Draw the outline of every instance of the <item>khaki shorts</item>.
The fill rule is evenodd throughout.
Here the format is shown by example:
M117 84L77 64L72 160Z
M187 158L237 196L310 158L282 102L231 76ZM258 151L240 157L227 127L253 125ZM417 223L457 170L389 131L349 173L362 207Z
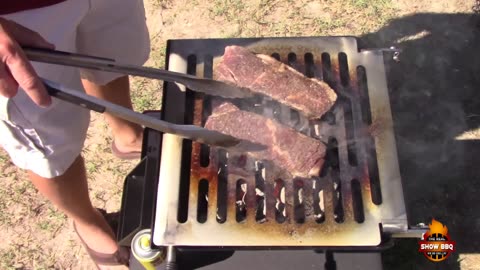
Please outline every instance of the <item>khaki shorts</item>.
M144 6L142 0L69 0L58 4L38 9L30 10L4 15L3 17L14 21L38 32L47 40L55 45L57 50L61 50L112 58L121 63L136 65L142 65L148 57L150 48L148 32L146 26ZM49 108L41 108L35 105L21 89L16 96L9 99L0 96L0 144L9 154L12 160L18 167L29 170L45 178L50 178L61 175L67 170L82 150L89 122L89 110L55 99ZM85 70L60 66L34 63L35 69L40 76L69 88L84 91L79 78L84 78L98 84L105 84L121 76L113 73Z

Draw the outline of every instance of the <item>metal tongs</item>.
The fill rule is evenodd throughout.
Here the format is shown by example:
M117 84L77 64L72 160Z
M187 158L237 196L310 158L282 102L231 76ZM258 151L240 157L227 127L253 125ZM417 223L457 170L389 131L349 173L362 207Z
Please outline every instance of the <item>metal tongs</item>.
M118 117L137 124L163 132L177 135L181 137L209 145L222 147L231 151L248 152L265 150L266 146L239 139L219 132L192 125L184 125L174 124L145 115L123 107L74 90L66 89L55 83L44 79L45 86L50 95L57 98L80 106L101 113L107 112ZM159 69L119 64L112 59L91 56L53 50L33 48L24 48L27 57L32 61L91 69L145 77L183 84L191 90L225 98L248 98L254 95L246 89L241 88L218 81L198 78L194 76Z

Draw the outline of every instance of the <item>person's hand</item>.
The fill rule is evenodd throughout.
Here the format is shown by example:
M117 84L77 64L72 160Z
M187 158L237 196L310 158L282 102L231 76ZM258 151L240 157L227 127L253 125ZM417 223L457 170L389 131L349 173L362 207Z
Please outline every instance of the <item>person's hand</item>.
M51 104L51 98L48 94L43 84L35 72L32 66L25 55L20 45L52 49L54 49L54 46L41 37L38 33L24 27L12 21L0 17L0 95L7 97L11 97L16 96L19 85L33 101L38 105L45 108Z

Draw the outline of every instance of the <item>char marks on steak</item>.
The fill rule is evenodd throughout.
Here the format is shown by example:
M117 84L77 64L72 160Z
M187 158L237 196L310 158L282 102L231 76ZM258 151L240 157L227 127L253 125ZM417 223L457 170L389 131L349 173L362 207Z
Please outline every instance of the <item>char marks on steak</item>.
M229 46L225 48L225 52L222 59L214 70L214 79L234 84L238 86L248 88L252 91L266 95L302 113L310 119L315 119L319 118L332 107L337 98L336 94L325 82L312 78L307 78L303 74L267 55L255 55L245 48L238 46Z
M273 120L257 114L241 110L234 105L228 102L224 102L214 109L212 113L207 120L205 126L207 129L214 130L239 138L268 146L267 150L248 153L254 158L260 160L270 160L279 167L294 176L303 177L318 176L320 170L324 162L326 147L321 141L311 138L300 133Z

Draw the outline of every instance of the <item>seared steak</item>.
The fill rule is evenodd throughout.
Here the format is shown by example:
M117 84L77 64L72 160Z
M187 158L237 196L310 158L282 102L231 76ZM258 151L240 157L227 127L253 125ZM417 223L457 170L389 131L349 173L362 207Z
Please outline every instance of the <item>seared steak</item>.
M221 61L214 69L214 79L234 84L238 86L248 88L252 91L266 95L302 113L310 119L314 119L319 118L332 107L337 97L334 91L324 82L319 80L306 77L299 72L267 55L255 55L245 48L237 46L229 46L225 48L225 52Z
M302 177L306 177L318 175L322 165L323 165L326 148L322 142L304 135L273 120L257 114L241 110L231 103L225 102L214 109L212 113L207 120L205 126L207 129L214 130L239 138L268 146L267 150L248 153L253 157L259 160L270 160L279 167L283 169L294 176Z

